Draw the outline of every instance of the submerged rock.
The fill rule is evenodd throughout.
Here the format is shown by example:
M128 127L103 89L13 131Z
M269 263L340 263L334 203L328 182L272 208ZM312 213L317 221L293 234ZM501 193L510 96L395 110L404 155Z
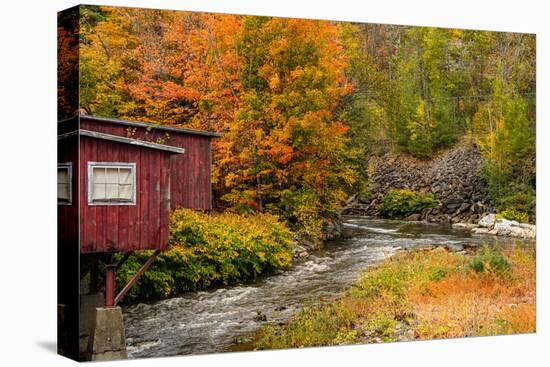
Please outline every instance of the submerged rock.
M458 229L462 229L471 230L478 227L478 225L474 223L466 223L460 222L458 223L454 223L452 226L453 228Z
M477 227L472 229L472 233L477 234L491 234L489 228L479 227Z
M261 311L256 311L256 314L253 319L258 322L263 322L267 321L267 315L266 315Z
M413 214L407 217L406 220L409 221L417 221L421 220L421 214L417 213L418 214Z
M332 219L328 219L325 224L325 226L323 232L323 238L325 241L329 240L333 240L342 238L343 229L342 224L341 218L339 216L337 217Z
M298 244L294 246L293 256L294 260L303 259L309 257L309 249L304 246Z

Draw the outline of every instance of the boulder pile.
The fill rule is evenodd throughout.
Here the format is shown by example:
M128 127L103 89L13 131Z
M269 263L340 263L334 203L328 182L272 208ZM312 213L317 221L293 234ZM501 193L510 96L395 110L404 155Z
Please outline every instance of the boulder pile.
M474 224L486 213L494 211L489 199L486 187L481 175L483 159L477 148L471 145L458 147L441 153L429 161L417 160L408 156L387 154L381 157L370 157L367 174L369 186L366 195L356 195L349 199L341 213L371 216L379 216L378 207L388 191L395 189L408 189L421 192L431 193L438 201L438 207L425 209L420 213L411 215L407 220L423 220L431 222L448 223L455 223L462 222Z

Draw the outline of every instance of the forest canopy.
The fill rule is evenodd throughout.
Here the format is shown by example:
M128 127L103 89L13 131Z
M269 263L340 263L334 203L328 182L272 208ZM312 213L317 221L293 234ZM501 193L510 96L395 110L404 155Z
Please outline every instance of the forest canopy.
M177 11L83 6L80 10L80 108L90 114L210 130L224 133L222 138L214 142L213 181L217 207L247 213L258 211L279 215L309 241L319 241L322 228L350 194L363 189L366 157L391 152L409 154L421 159L429 159L440 150L465 142L477 145L485 159L484 175L496 208L528 211L534 201L535 177L535 36L527 34L351 23L329 21L197 13Z

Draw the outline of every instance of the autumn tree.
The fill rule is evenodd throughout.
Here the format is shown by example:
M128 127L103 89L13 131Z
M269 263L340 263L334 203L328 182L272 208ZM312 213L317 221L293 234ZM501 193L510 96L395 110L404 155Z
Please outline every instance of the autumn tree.
M340 98L349 92L350 88L343 73L347 60L340 39L342 26L330 22L252 17L246 17L243 22L239 51L243 58L240 77L242 86L241 104L233 120L227 127L227 138L221 150L226 154L221 162L226 190L225 199L242 210L266 210L277 213L285 217L312 240L318 241L324 218L330 216L346 197L345 187L355 181L355 173L349 166L345 156L346 126L336 118L334 111Z

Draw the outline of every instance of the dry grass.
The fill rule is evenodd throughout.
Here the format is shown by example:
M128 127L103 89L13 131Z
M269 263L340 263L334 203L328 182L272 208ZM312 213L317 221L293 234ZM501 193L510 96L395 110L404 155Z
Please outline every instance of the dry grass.
M526 251L516 249L505 252L505 256L510 260L511 266L510 272L501 276L497 274L481 275L471 272L459 273L437 282L431 282L423 287L413 286L408 293L408 299L413 308L417 321L415 329L417 337L421 339L491 335L507 333L522 333L535 331L535 278L534 257Z
M534 332L536 323L535 286L535 249L516 247L500 251L485 249L475 256L452 253L439 249L431 251L416 251L399 254L376 267L366 271L359 280L356 287L339 300L316 307L305 308L286 325L281 326L273 325L263 328L258 335L255 348L264 349L374 342L401 340L447 338Z

